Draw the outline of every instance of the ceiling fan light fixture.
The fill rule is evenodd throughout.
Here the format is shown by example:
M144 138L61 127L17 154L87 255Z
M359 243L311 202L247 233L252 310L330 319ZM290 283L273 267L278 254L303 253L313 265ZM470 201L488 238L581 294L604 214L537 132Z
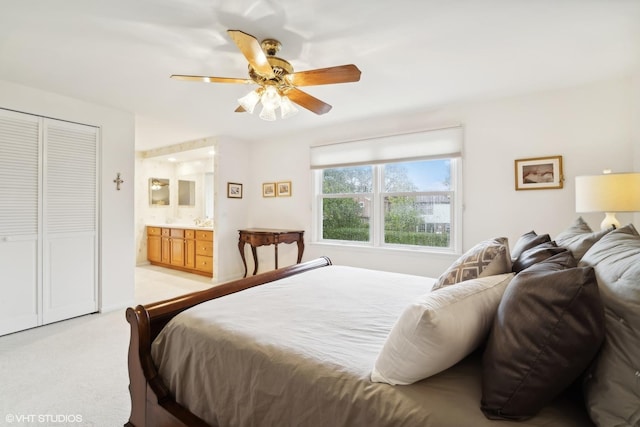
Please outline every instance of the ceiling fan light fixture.
M238 99L238 102L243 109L248 113L252 114L258 102L260 101L261 97L257 89L250 92L244 96Z
M262 110L260 114L259 115L260 118L266 121L275 121L276 117L275 108L263 104Z
M297 114L299 110L297 109L287 96L282 96L281 101L280 107L281 111L281 118L284 119L291 117Z
M261 102L263 106L275 111L276 109L280 107L281 103L281 97L277 89L273 86L267 86L264 91L261 97Z

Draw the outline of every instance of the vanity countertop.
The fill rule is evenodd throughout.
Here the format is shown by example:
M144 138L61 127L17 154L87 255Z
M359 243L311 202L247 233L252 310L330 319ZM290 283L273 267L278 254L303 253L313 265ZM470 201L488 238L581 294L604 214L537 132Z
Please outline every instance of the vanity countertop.
M166 224L147 224L147 226L154 227L164 228L183 229L192 229L199 230L212 231L214 230L212 226L204 227L206 226L199 226L187 224L173 223L168 224L164 223Z

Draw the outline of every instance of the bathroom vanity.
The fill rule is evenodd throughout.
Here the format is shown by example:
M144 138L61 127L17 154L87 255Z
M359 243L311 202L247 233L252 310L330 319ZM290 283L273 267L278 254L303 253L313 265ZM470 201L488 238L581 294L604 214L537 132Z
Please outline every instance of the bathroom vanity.
M151 264L211 277L213 277L213 227L186 227L175 225L165 225L161 226L149 225L145 228L147 232L147 258Z

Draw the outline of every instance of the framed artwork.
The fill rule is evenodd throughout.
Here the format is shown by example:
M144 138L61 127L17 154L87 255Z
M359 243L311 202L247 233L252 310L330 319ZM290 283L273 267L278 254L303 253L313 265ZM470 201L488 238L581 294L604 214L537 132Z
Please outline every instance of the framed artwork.
M277 182L277 196L280 197L287 197L291 196L291 181L285 181L281 182Z
M228 182L227 185L227 197L230 198L242 198L243 196L243 185L239 183L234 183Z
M276 184L274 183L263 183L262 186L262 196L265 197L275 197L276 195Z
M521 159L515 160L515 189L518 190L559 189L563 188L562 156L551 156L549 157L544 157Z

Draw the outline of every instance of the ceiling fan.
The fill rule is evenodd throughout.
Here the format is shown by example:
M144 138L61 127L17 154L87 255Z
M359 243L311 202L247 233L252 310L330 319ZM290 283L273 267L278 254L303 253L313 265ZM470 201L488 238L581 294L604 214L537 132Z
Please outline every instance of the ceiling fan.
M175 75L170 77L179 80L220 83L258 84L258 88L238 100L240 105L235 111L252 113L259 101L262 105L262 110L260 114L261 119L272 121L276 119L276 110L280 107L282 119L288 117L298 112L293 103L319 115L329 112L332 106L302 91L297 87L341 83L356 82L360 80L361 71L353 64L296 72L288 61L275 56L281 47L281 43L274 39L265 39L260 44L255 37L239 30L227 30L228 34L248 61L248 72L249 78L233 78L209 76Z

